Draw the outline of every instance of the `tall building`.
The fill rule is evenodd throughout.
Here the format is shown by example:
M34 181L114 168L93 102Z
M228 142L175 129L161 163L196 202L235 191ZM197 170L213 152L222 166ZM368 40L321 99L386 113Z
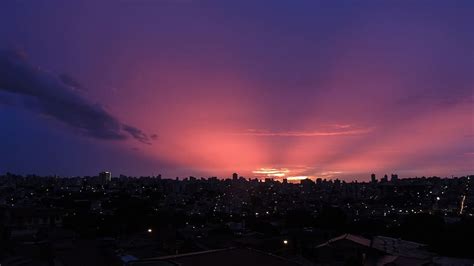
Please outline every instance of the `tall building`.
M396 174L392 174L391 177L391 181L394 182L398 181L398 175Z
M111 181L111 172L105 171L104 172L100 172L99 175L100 182L103 184L107 183Z
M371 174L371 181L372 183L376 183L377 181L376 176L373 172L373 174Z
M233 173L232 176L232 180L236 181L237 179L238 181L238 174L237 173Z

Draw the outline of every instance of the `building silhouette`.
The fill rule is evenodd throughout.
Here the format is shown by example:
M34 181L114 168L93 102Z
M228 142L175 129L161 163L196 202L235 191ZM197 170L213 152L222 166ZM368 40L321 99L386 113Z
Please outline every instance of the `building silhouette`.
M376 176L373 172L373 174L371 174L371 181L372 183L376 183L377 181Z
M104 171L99 173L99 179L102 184L105 184L110 182L111 180L111 172L107 171Z
M392 174L391 177L391 181L394 182L398 181L398 175L396 174Z

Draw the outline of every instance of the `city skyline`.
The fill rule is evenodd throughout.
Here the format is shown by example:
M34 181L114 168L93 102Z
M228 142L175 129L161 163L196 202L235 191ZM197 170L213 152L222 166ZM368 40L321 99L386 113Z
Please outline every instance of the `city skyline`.
M296 3L275 0L271 6L253 1L170 1L76 1L7 1L0 3L0 16L5 23L0 23L0 122L4 125L0 133L0 173L76 176L93 175L102 171L134 176L161 174L166 177L211 176L230 177L234 171L245 177L319 178L370 181L370 175L397 174L401 177L471 175L474 171L474 66L473 1L416 1L403 3L395 1L343 1L335 2L303 1Z

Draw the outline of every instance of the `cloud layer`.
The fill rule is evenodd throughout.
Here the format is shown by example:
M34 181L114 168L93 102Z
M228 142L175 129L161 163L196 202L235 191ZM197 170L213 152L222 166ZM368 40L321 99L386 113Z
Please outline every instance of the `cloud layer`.
M307 131L272 131L264 130L248 129L243 135L255 136L272 137L310 137L333 136L358 135L365 134L370 132L374 129L372 127L364 128L356 128L349 125L336 125L338 126L333 126L325 130Z
M83 86L68 75L61 75L57 76L40 68L30 64L23 53L16 51L0 51L0 91L4 92L0 97L0 103L17 103L17 101L12 101L12 98L20 98L25 107L46 116L61 122L74 129L82 134L98 139L119 140L123 140L131 137L140 142L147 144L151 144L151 138L141 130L135 127L122 122L111 114L100 104L91 102L80 94L80 90Z

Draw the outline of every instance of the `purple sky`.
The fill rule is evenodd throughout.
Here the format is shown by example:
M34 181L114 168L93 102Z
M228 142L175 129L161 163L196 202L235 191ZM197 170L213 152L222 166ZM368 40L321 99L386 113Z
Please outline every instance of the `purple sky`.
M103 170L111 170L113 174L181 176L227 176L236 171L248 177L263 176L267 173L284 173L286 177L300 176L367 180L373 171L379 175L397 173L403 177L429 175L446 176L472 174L474 169L474 1L226 1L166 0L61 1L49 0L5 0L0 3L0 148L0 172L72 175L91 175Z

